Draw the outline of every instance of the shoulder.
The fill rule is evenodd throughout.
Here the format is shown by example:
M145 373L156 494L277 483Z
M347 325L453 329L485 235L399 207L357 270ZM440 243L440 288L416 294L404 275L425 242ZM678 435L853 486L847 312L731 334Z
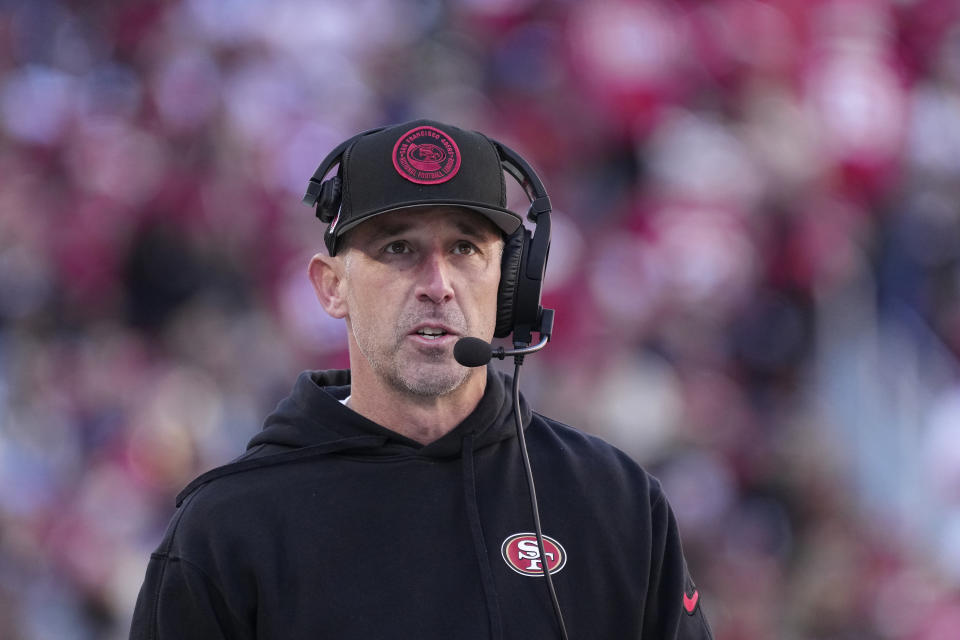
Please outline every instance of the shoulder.
M638 471L643 471L641 467L625 452L597 436L535 412L528 433L541 440L545 441L543 444L559 447L566 452L591 459L602 460L613 462Z
M270 501L263 500L263 488L248 472L219 476L189 489L178 501L177 509L168 531L168 537L181 541L197 538L208 538L215 530L220 535L245 528L240 524L249 522L249 516Z
M162 545L172 554L190 557L216 546L226 546L266 534L284 504L296 499L297 473L291 473L290 465L248 464L261 460L264 452L252 450L232 462L204 473L188 485L177 498L176 511L169 525Z
M651 505L663 500L663 492L659 480L651 474L625 452L601 438L535 412L528 433L528 439L537 441L537 448L530 447L532 451L539 451L543 459L540 464L565 466L567 472L575 474L585 481L622 488L626 491L647 495Z

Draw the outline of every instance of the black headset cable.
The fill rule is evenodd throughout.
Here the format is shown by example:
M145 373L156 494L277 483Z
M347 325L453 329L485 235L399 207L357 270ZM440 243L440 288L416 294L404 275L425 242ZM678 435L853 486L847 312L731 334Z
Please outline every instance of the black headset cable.
M541 569L545 579L560 632L562 640L569 640L556 591L552 579L546 557L534 480L531 465L525 440L520 411L519 379L520 371L524 355L514 355L515 367L512 386L515 424L525 470L531 503L531 507L536 536L541 560Z

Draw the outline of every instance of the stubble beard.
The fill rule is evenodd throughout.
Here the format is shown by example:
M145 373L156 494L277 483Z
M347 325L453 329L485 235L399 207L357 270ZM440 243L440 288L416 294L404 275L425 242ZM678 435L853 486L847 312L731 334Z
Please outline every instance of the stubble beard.
M466 324L461 315L452 318L445 316L426 316L422 313L406 312L397 320L396 331L388 348L378 348L375 333L363 325L353 327L354 339L361 353L376 374L394 390L404 395L419 399L444 396L458 389L469 377L471 370L456 363L447 348L417 349L415 354L406 354L403 350L410 329L418 323L428 319L441 322L462 332Z

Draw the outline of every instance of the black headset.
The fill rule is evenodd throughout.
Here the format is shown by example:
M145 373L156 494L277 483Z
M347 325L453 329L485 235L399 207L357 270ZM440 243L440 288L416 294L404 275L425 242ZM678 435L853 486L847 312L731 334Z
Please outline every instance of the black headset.
M519 183L530 201L527 219L535 224L536 232L532 233L522 223L514 233L506 237L501 265L495 337L501 338L513 334L514 346L527 346L531 341L533 331L547 336L552 332L553 311L541 307L541 292L549 251L551 234L550 215L552 209L549 197L541 181L532 168L521 156L502 143L490 139L499 157L502 168ZM316 216L321 222L329 224L337 218L342 200L342 163L344 156L360 138L381 131L385 126L362 132L341 143L328 154L311 177L303 200L304 204L316 208ZM329 226L325 232L325 239L330 247L333 234ZM339 165L336 176L323 180L335 165Z

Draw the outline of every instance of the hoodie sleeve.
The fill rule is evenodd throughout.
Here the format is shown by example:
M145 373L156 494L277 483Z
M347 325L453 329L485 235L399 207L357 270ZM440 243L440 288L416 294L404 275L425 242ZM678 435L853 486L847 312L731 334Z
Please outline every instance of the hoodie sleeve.
M238 561L229 536L221 525L225 517L217 508L217 500L197 500L203 490L193 491L177 509L156 552L151 555L143 584L138 595L130 631L130 640L173 640L228 639L247 640L255 637L255 619L252 587L238 575Z
M653 531L648 595L645 608L642 637L676 640L713 640L712 633L701 608L701 595L690 577L683 554L678 527L673 512L662 492L656 490L651 497L653 503L651 509Z
M144 583L138 596L131 627L130 640L202 640L253 638L253 634L239 625L229 609L218 586L196 566L181 558L173 557L165 553L155 553L151 556Z

